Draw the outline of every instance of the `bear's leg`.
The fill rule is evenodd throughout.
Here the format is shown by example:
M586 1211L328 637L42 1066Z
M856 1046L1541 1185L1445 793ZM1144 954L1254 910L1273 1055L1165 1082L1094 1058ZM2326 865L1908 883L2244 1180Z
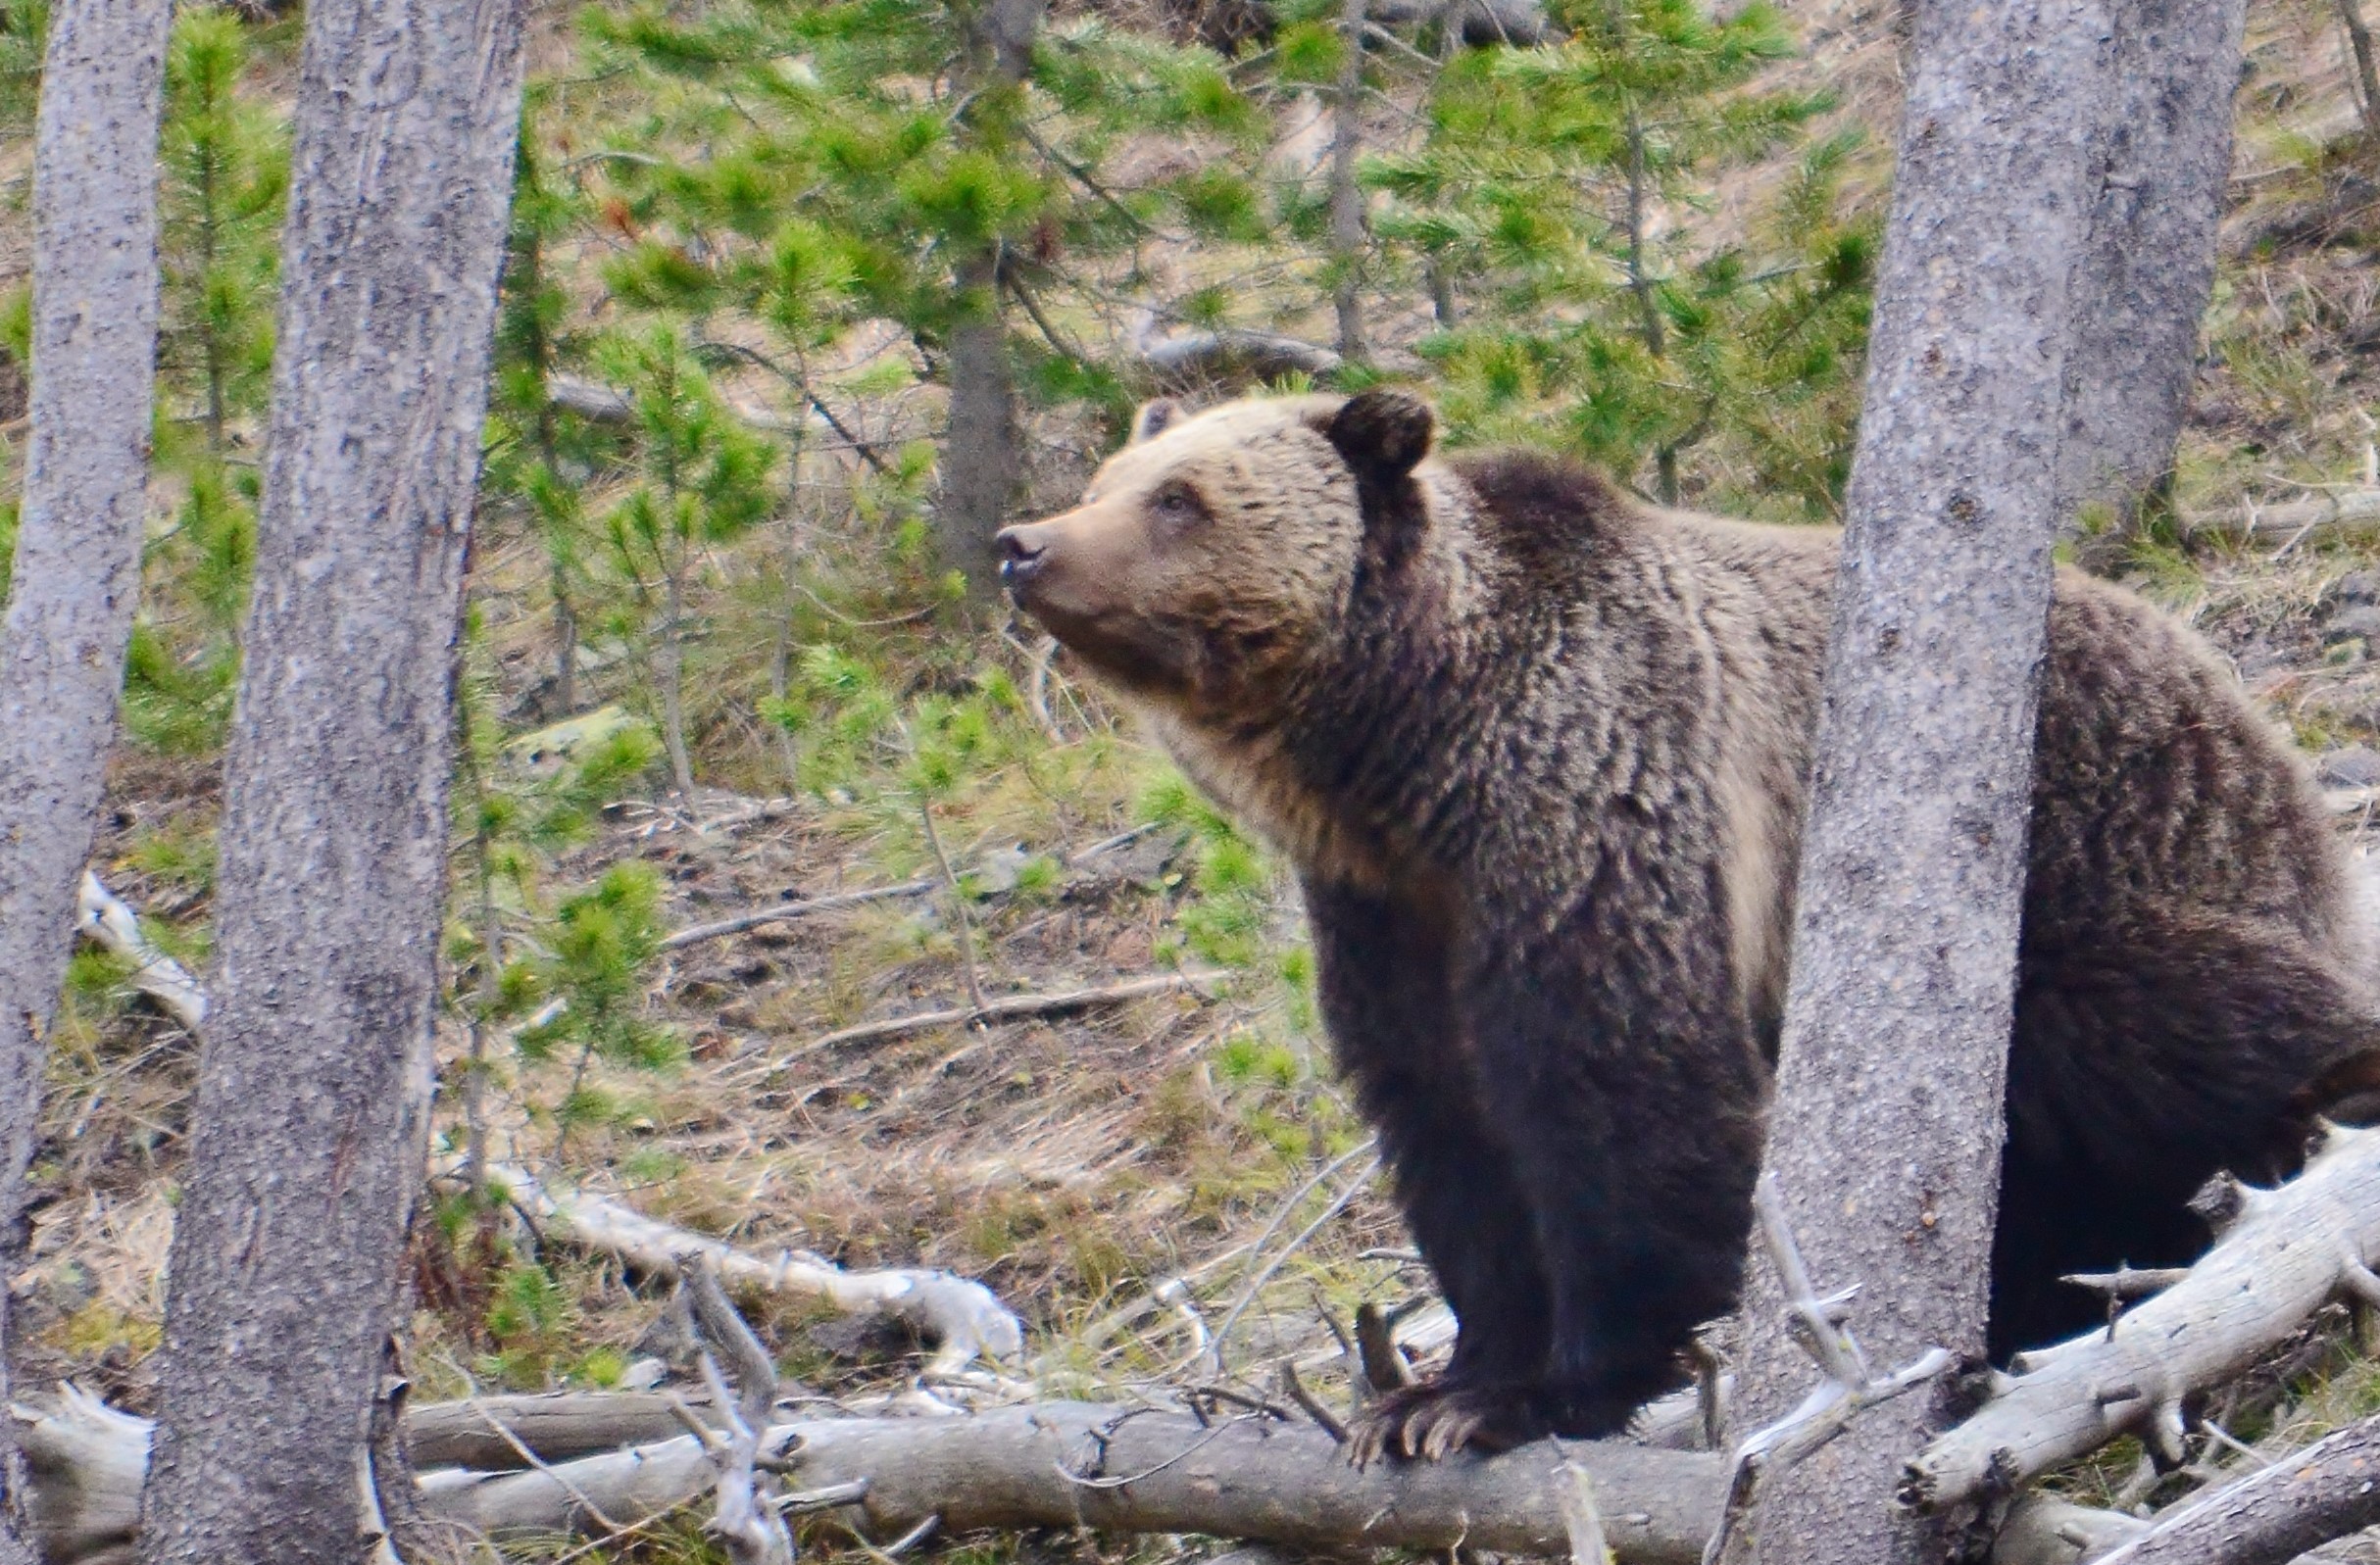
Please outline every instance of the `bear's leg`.
M1448 1369L1428 1383L1383 1395L1365 1411L1350 1452L1360 1462L1399 1450L1450 1390L1473 1385L1531 1385L1544 1374L1548 1354L1551 1296L1537 1249L1531 1206L1517 1183L1510 1153L1490 1130L1452 1006L1445 932L1389 898L1337 886L1310 884L1306 889L1323 1015L1339 1057L1380 1141L1409 1228L1458 1320L1459 1338Z
M2009 1132L1995 1250L1990 1349L1996 1359L2086 1330L2105 1317L2093 1296L2057 1279L2068 1272L2187 1264L2206 1247L2207 1234L2184 1203L2218 1169L2259 1182L2285 1176L2298 1164L2313 1116L2327 1107L2314 1084L2329 1071L2349 1076L2380 1047L2380 1022L2365 985L2341 956L2269 922L2225 914L2145 912L2132 914L2123 927L2037 935L2029 924L2020 963L2008 1090Z
M1488 1101L1529 1198L1553 1295L1551 1358L1543 1375L1528 1385L1481 1390L1449 1415L1469 1443L1500 1447L1549 1434L1586 1438L1616 1433L1643 1402L1681 1379L1678 1357L1697 1326L1730 1308L1740 1285L1768 1067L1720 955L1696 950L1679 932L1695 922L1682 912L1673 923L1629 922L1621 910L1591 897L1551 941L1482 941L1483 967L1462 987ZM1452 1435L1431 1434L1431 1449L1452 1443Z

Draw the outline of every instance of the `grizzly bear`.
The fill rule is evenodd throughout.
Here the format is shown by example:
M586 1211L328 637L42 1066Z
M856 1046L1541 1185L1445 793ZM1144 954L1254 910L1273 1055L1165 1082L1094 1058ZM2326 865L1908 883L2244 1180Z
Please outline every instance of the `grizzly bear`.
M1677 1378L1680 1349L1737 1296L1780 1021L1798 850L1840 542L1831 529L1758 525L1654 508L1572 465L1520 452L1434 457L1432 414L1399 391L1236 401L1185 419L1158 403L1070 512L1000 535L1014 599L1144 715L1189 776L1276 844L1300 873L1332 1045L1380 1137L1404 1214L1460 1325L1443 1374L1374 1403L1357 1441L1358 1459L1611 1433ZM2186 1199L2216 1169L2270 1176L2291 1166L2331 1081L2380 1043L2342 851L2290 744L2249 709L2224 667L2175 621L2118 587L2067 572L2058 582L2044 680L1988 1340L1996 1357L2089 1326L2095 1307L2061 1273L2189 1261L2206 1242Z

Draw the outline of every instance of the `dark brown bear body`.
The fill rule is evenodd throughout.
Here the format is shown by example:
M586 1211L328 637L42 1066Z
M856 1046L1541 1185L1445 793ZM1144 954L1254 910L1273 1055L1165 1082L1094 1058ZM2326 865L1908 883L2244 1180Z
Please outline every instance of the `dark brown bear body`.
M1283 848L1301 871L1333 1045L1380 1133L1409 1221L1462 1326L1447 1373L1374 1412L1364 1445L1435 1454L1463 1443L1608 1433L1676 1377L1677 1350L1736 1296L1782 999L1796 857L1840 539L1827 529L1760 527L1637 506L1584 472L1525 455L1430 458L1428 410L1395 393L1239 402L1139 437L1101 470L1075 512L1003 535L1016 600L1144 710L1187 772ZM2342 856L2291 747L2249 709L2213 658L2169 618L2117 588L2069 574L2059 578L2045 680L1991 1324L1996 1354L2088 1325L2092 1301L2055 1282L2063 1271L2185 1262L2205 1242L2184 1200L2217 1167L2266 1174L2292 1160L2323 1079L2376 1043Z

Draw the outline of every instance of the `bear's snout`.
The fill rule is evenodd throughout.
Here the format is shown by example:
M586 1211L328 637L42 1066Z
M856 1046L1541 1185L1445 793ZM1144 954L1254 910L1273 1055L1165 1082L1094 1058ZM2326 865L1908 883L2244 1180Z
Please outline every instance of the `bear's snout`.
M1000 571L1003 581L1013 588L1018 587L1040 569L1045 556L1046 540L1039 536L1039 524L1020 524L1004 528L996 534L995 543L1000 555Z

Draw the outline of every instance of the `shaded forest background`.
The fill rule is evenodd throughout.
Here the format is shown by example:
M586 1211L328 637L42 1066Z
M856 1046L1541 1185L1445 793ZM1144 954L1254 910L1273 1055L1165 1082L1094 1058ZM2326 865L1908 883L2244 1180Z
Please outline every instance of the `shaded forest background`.
M794 1246L857 1266L928 1264L981 1279L1026 1317L1044 1385L1081 1389L1263 1364L1329 1340L1326 1322L1426 1292L1325 1053L1293 892L1264 853L1215 812L995 593L983 565L993 518L1064 506L1144 395L1398 379L1428 390L1454 442L1523 441L1598 462L1649 497L1791 523L1836 520L1852 441L1899 76L1894 9L1837 0L1711 17L1688 0L1611 0L1419 16L1385 5L1018 6L722 0L669 8L550 4L536 13L467 631L435 1169L503 1162L761 1251ZM2262 525L2309 497L2372 489L2380 268L2380 92L2335 0L2253 5L2223 258L2176 482L2139 533L2085 552L2197 622L2312 753L2352 832L2380 797L2380 555L2350 527ZM162 947L204 969L218 779L245 611L298 25L295 16L190 7L175 22L164 139L165 288L150 542L101 872ZM53 1043L29 1266L16 1278L25 1385L71 1380L146 1412L195 1045L112 953L79 953ZM658 1292L452 1186L414 1236L416 1397L618 1383L669 1348ZM2 435L22 445L29 135L42 17L37 6L0 14ZM918 1360L906 1341L785 1309L754 1316L786 1376L830 1396L895 1385ZM2288 1392L2232 1434L2318 1427L2380 1407L2380 1373L2331 1333L2273 1374ZM980 1026L872 1024L1174 973L1198 976L1165 993ZM875 888L889 894L739 933L669 944L670 934L789 901ZM708 1558L693 1518L616 1544L620 1559ZM2123 1450L2073 1480L2103 1504L2135 1481ZM1072 1539L997 1544L1031 1553L1090 1550Z

